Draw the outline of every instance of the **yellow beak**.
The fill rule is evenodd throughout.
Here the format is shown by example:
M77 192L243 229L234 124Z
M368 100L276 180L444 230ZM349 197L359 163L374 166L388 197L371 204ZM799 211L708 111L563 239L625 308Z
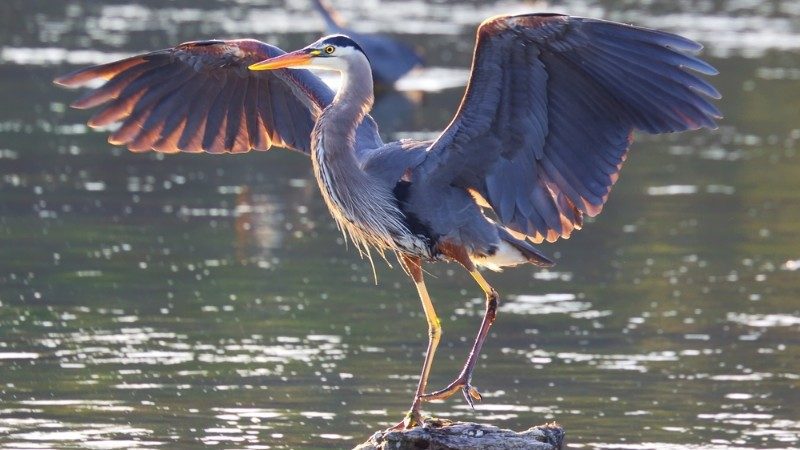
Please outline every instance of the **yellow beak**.
M272 58L250 65L248 68L255 71L260 70L271 70L283 68L290 68L299 66L308 65L314 55L303 50L299 50L288 53Z

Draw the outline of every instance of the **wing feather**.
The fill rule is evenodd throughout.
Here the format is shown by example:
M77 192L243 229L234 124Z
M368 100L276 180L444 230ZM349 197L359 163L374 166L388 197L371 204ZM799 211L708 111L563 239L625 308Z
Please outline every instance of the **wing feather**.
M584 214L594 216L602 210L627 154L634 129L657 133L715 127L721 112L708 100L721 98L718 90L697 75L715 75L716 69L693 55L703 47L691 40L668 33L603 21L547 13L491 18L479 27L470 81L459 110L447 129L430 147L425 160L417 169L417 179L449 183L477 193L488 202L498 219L513 234L526 236L535 242L568 237L573 230L582 228Z
M199 95L192 101L192 105L189 109L186 123L178 143L178 150L185 152L198 153L203 151L202 144L207 116L212 103L220 93L219 80L215 77L209 76L204 84L203 90L207 90L204 95Z
M260 125L258 109L258 94L260 86L260 80L257 78L251 80L248 84L247 90L245 94L246 97L253 100L245 103L243 113L248 132L249 140L249 146L254 149L265 148L269 148L269 142L265 134L263 129Z
M108 81L102 86L94 90L88 92L83 96L71 104L72 107L80 109L86 109L95 107L107 102L118 97L124 88L143 73L149 70L148 66L143 64L138 64L124 70L120 76Z
M174 102L168 106L164 107L165 111L172 111L172 113L167 115L164 119L164 125L161 132L161 139L163 140L175 134L179 137L178 131L182 132L183 128L182 126L186 124L186 120L188 112L195 99L200 95L204 86L208 81L207 75L201 75L194 77L183 86L180 94L174 96ZM177 148L177 140L175 143Z
M258 92L258 104L260 121L262 125L274 123L272 107L270 97L268 94L270 81L264 79L263 84L267 85ZM278 145L282 144L280 136L275 134L274 131L267 129L268 141L271 145L273 141Z
M247 128L241 129L242 109L244 98L244 94L247 88L248 77L234 80L231 87L231 96L227 99L228 110L225 119L224 133L221 133L223 149L233 153L239 153L243 141L250 143Z
M254 40L223 40L188 42L169 49L160 50L93 67L86 68L58 78L54 82L69 87L80 87L97 80L107 80L102 86L90 91L71 105L83 109L98 107L103 108L88 121L95 128L122 121L121 127L108 138L111 143L129 146L132 151L239 153L251 150L268 150L273 144L308 153L311 146L310 135L318 115L332 101L333 93L319 78L305 70L250 71L246 68L253 63L284 53L279 48ZM368 119L359 127L358 136L362 142L381 143L373 120Z
M223 125L227 116L231 98L234 90L234 86L237 80L230 76L226 73L220 90L211 104L205 114L205 124L203 137L201 146L204 151L211 153L222 153L224 147L218 141L221 136L221 129L224 130Z

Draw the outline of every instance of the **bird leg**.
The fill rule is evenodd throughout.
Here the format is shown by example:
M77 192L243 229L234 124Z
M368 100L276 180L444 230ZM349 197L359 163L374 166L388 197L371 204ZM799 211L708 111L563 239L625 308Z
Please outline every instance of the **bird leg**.
M468 404L474 408L474 401L480 401L482 397L478 390L471 385L472 373L476 364L489 330L495 319L499 296L478 271L462 248L456 255L447 255L453 257L466 268L484 292L486 296L486 310L477 335L463 369L456 379L443 389L421 396L421 400L427 401L445 399L461 390Z
M408 429L422 424L420 412L421 398L425 391L435 353L441 337L441 324L428 293L423 278L420 258L411 256L399 255L400 261L414 282L419 295L428 325L428 344L418 385L411 408L402 422L396 426Z

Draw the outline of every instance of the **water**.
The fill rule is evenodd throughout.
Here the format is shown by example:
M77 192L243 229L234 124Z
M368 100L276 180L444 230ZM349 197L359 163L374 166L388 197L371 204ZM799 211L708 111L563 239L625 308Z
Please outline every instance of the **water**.
M3 2L0 38L0 448L349 448L377 429L398 421L410 403L425 344L425 321L412 287L400 270L378 265L379 286L375 287L370 267L343 244L324 209L305 158L285 151L234 156L130 154L105 143L105 135L82 126L89 114L65 109L77 94L52 87L51 78L75 67L196 38L255 36L289 49L310 41L322 23L302 4L205 1L136 4L123 2ZM405 93L381 97L376 112L385 137L429 136L448 122L459 100L471 50L475 23L494 13L551 9L663 27L704 41L709 59L722 73L713 80L725 97L720 105L726 116L719 131L639 139L603 214L569 240L542 247L559 262L550 271L520 268L487 275L505 298L473 380L486 397L472 412L460 398L425 406L433 414L518 428L556 419L566 427L571 448L668 449L797 448L800 444L800 227L800 160L797 155L800 132L800 8L793 1L705 1L660 5L649 2L486 3L388 4L371 1L345 2L339 8L366 30L386 29L426 48L431 68L400 84ZM432 374L432 387L444 386L458 372L483 310L479 291L458 266L440 264L427 266L430 289L443 320L444 336Z

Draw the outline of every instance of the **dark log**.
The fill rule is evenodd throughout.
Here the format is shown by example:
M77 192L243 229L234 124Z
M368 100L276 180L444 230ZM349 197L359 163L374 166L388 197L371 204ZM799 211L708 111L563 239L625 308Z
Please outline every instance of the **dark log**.
M392 431L388 430L377 432L364 443L352 450L523 450L561 450L565 432L556 422L532 427L526 431L517 432L485 424L454 422L442 419L429 419L425 420L423 426L407 430Z

